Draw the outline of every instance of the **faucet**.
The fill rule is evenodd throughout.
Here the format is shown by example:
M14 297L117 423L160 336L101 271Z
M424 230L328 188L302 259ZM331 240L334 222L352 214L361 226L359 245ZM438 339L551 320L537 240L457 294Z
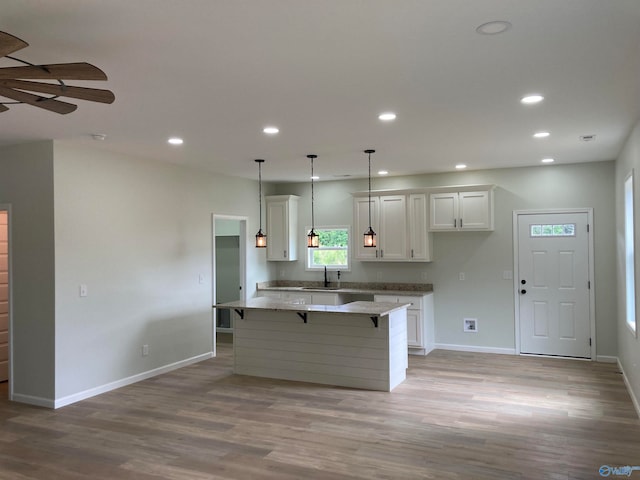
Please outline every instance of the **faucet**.
M329 286L329 283L327 273L327 268L325 265L324 270L324 286L325 288Z

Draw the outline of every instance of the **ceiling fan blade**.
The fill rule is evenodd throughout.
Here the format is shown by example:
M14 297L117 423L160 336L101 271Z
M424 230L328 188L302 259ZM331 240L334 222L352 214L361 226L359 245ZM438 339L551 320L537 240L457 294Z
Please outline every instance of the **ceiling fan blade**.
M69 114L77 109L76 105L61 101L27 93L0 86L0 95L11 99L29 104L50 111L61 114Z
M0 32L0 57L3 57L12 53L28 46L28 44L22 40L16 37L5 32Z
M87 80L107 80L106 74L98 68L86 62L79 62L77 63L72 63L40 65L17 67L10 67L0 68L0 79L34 79Z
M2 104L0 104L0 112L4 112L8 110L9 110L9 108Z
M0 80L0 86L29 91L44 93L78 99L97 102L111 104L115 99L114 94L109 90L97 89L81 87L76 87L65 85L59 85L19 80Z

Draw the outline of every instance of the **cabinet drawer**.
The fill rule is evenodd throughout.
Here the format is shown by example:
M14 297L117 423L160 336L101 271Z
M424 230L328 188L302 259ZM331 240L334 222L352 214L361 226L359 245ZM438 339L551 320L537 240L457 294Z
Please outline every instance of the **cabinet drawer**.
M422 297L407 296L385 295L375 295L374 300L377 302L400 303L410 303L411 305L408 310L422 310Z

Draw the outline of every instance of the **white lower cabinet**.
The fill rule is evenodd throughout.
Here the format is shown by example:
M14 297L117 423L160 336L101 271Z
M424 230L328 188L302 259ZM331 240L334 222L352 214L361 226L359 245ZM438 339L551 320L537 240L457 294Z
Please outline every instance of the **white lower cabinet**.
M380 302L411 304L407 309L407 334L409 353L416 354L426 355L433 349L434 343L434 326L433 303L433 293L420 296L377 295L376 294L373 301Z
M257 297L267 297L280 299L285 303L320 305L340 305L346 303L344 296L337 293L315 292L302 292L293 290L283 291L270 291L266 290L257 292Z

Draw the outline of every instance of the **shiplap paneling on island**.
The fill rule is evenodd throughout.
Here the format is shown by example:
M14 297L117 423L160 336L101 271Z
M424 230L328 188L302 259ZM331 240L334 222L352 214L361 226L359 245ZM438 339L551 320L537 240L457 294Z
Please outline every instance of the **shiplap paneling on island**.
M240 374L376 390L389 391L406 379L407 357L406 310L400 310L378 318L378 328L374 327L372 320L367 315L339 315L316 312L307 313L307 324L294 312L247 310L243 320L236 314L234 321L234 372Z

